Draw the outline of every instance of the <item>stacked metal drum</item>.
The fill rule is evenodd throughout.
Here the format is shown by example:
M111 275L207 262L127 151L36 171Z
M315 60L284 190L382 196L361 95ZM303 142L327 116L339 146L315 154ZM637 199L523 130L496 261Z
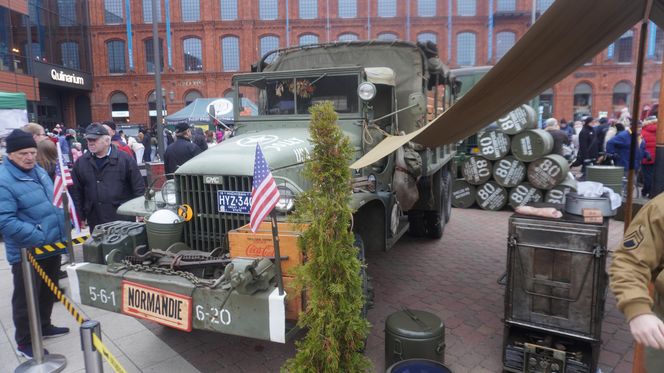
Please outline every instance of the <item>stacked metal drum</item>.
M534 109L527 105L522 105L497 121L496 129L484 131L477 136L478 154L467 156L460 165L462 177L454 181L452 205L456 207L467 208L477 204L480 208L488 210L500 210L508 204L514 208L532 202L544 202L564 204L564 197L567 192L576 190L576 181L569 171L569 163L565 158L557 154L551 154L553 147L553 138L547 131L537 128L537 115Z

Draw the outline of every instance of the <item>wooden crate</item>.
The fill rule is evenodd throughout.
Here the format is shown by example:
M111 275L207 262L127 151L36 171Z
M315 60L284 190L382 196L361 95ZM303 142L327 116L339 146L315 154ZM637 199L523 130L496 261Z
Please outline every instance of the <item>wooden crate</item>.
M228 236L230 254L231 258L238 257L267 257L274 256L274 249L271 225L269 222L262 222L256 233L252 232L248 224L237 229L229 231ZM303 254L298 246L298 242L301 232L296 224L278 222L280 249L281 256L288 256L288 259L281 261L282 273L286 276L293 275L290 270L302 264L304 259Z
M284 289L287 295L286 302L286 320L298 320L299 314L303 309L304 305L303 296L302 292L295 292L293 282L294 278L285 276L283 278Z

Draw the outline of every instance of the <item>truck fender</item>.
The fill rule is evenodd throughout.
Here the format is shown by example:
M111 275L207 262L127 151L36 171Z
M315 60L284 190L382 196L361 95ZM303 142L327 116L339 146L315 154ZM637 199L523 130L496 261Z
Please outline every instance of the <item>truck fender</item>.
M388 214L387 206L389 201L389 192L384 195L373 193L355 193L351 199L351 205L354 211L353 218L353 231L362 238L366 251L386 251L388 226L389 222L387 218Z

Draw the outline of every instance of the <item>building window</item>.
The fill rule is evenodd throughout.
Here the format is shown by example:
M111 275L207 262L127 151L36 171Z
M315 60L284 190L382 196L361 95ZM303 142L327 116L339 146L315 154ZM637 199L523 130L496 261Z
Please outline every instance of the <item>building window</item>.
M338 41L346 42L347 41L353 41L358 40L358 35L357 35L353 33L345 33L338 36Z
M188 38L183 40L183 47L184 69L186 71L203 71L202 54L202 49L201 40L197 38Z
M496 11L499 12L514 12L516 9L516 0L497 0Z
M592 111L592 88L589 84L585 83L580 83L574 88L573 105L573 110L574 120L578 120L583 117L591 115Z
M266 54L271 51L275 50L279 48L279 37L275 36L265 36L260 38L260 57L262 58ZM268 63L272 62L276 56L276 54L271 54L269 58L265 61Z
M615 43L614 51L617 63L630 63L632 59L632 50L633 38L634 32L631 30L626 31Z
M110 74L124 73L126 72L125 55L125 42L120 40L115 40L107 42L108 67Z
M396 34L388 32L383 32L385 33L379 33L377 36L377 40L388 41L393 41L398 39L398 37Z
M658 102L659 101L661 85L660 81L659 80L653 85L651 98L654 102Z
M505 32L498 32L496 35L496 61L500 60L509 50L515 43L516 39L516 33L507 31Z
M110 97L111 115L114 121L121 122L125 120L129 117L129 111L128 98L124 92L116 92Z
M539 95L539 103L540 111L542 114L542 119L545 120L551 118L553 115L553 108L554 96L553 91L550 87Z
M239 38L234 36L230 36L222 38L222 67L223 71L239 71L240 67L240 59L239 42Z
M654 57L655 61L660 62L662 62L662 60L664 53L664 32L661 28L657 27L655 27L655 52Z
M457 15L460 16L475 16L476 14L476 0L457 0Z
M73 69L80 69L79 52L79 47L78 43L74 42L64 42L60 44L61 54L62 59L61 64L65 67Z
M623 81L621 81L614 86L612 98L613 112L616 117L619 117L622 109L629 106L630 101L631 102L632 87L630 83Z
M339 18L353 18L357 17L357 0L339 0L338 5L338 14Z
M221 20L236 20L238 17L238 9L237 0L220 0Z
M537 3L536 8L537 12L541 14L544 12L553 4L554 0L537 0Z
M318 16L318 7L317 0L299 0L299 19L316 19Z
M420 17L432 17L436 15L436 0L418 0L417 7L417 15Z
M74 0L58 0L57 3L58 8L59 24L61 26L72 26L76 24L77 17L76 16L76 6Z
M320 41L319 40L318 36L313 34L304 34L306 35L301 35L299 38L299 44L300 46L312 44L316 44Z
M377 13L379 17L387 18L396 17L396 0L377 0Z
M191 90L186 93L184 97L185 105L185 106L190 104L195 100L199 98L203 98L203 96L200 92L195 90Z
M181 0L181 4L182 22L196 22L200 20L200 4L199 0Z
M460 66L474 66L476 59L476 35L473 33L465 32L457 34L457 64Z
M153 39L149 38L144 41L145 52L146 60L146 69L147 73L155 73L155 63L153 47ZM163 41L160 37L159 42L159 55L160 71L164 72L163 71L164 63Z
M259 0L259 18L262 20L276 20L278 17L278 0Z
M423 32L417 35L417 41L421 43L425 43L428 41L430 41L434 43L437 43L437 36L435 33L427 32Z
M124 21L123 0L104 0L104 20L105 24L122 24Z
M152 0L144 0L142 1L143 9L143 19L144 23L152 23ZM160 22L162 20L161 7L161 1L157 0L157 22Z

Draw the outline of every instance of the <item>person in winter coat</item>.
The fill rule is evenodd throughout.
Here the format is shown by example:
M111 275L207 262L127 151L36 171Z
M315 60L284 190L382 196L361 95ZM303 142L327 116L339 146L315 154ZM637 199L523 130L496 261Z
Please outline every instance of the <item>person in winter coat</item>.
M632 131L630 127L628 127L609 140L607 143L607 154L612 156L615 165L623 167L626 175L629 169L631 135ZM645 147L646 145L640 135L638 137L638 145L636 148L636 153L634 161L634 169L638 172L643 159L650 159L650 156Z
M653 198L651 191L655 166L656 138L656 134L658 122L656 117L646 119L644 123L641 134L645 143L645 150L650 154L650 159L644 159L642 162L642 167L643 181L644 185L642 191L642 195L649 198Z
M72 177L74 184L71 190L71 195L81 219L87 220L91 233L97 225L117 220L133 220L133 218L118 215L116 211L121 204L136 197L143 195L145 188L144 182L134 158L112 146L110 134L101 123L93 123L86 129L86 136L89 151L82 156L74 165L72 172Z
M143 134L143 137L141 141L144 147L143 159L143 163L148 162L150 162L152 158L152 138L149 132L149 131L141 129L141 133Z
M124 140L121 135L116 133L117 126L114 122L110 121L106 121L102 123L111 137L111 143L119 150L126 153L135 159L135 155L132 149L127 144Z
M599 155L599 146L594 128L596 122L593 117L586 117L582 128L579 134L578 139L579 143L578 148L577 158L573 165L574 166L582 165L582 178L585 180L586 166L594 163L597 159Z
M12 316L15 327L15 339L17 346L17 353L21 356L32 358L33 352L27 308L26 291L24 284L21 262L21 249L36 247L66 240L63 210L53 205L53 183L45 171L36 163L37 145L32 135L16 128L6 139L7 156L0 168L0 230L5 242L6 257L11 267L14 289L11 301L12 305ZM39 311L43 337L55 337L69 333L68 328L51 325L51 316L55 297L44 281L38 280L34 284L34 291ZM57 281L61 260L59 253L45 256L37 261L48 277Z
M170 145L169 145L164 154L164 165L167 178L172 179L173 175L177 168L201 152L200 147L190 141L192 135L191 130L188 124L181 122L176 125L176 141Z

